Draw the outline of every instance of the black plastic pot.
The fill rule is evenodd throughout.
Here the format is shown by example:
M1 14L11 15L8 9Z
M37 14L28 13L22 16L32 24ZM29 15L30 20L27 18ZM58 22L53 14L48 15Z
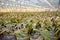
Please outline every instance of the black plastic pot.
M17 40L16 36L8 34L9 35L6 35L0 34L0 40Z
M0 40L4 40L4 35L2 34L0 34Z

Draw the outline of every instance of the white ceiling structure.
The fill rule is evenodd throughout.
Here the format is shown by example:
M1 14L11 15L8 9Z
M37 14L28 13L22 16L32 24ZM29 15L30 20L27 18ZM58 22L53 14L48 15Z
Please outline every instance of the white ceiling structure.
M0 7L41 7L52 8L56 8L58 5L59 0L0 0Z

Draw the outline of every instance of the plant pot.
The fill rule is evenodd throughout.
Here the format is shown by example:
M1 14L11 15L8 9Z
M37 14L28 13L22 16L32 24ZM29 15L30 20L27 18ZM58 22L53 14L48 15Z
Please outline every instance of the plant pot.
M0 34L0 40L4 40L4 35L2 34Z
M17 40L16 36L15 36L11 34L5 35L1 34L0 36L0 40Z

